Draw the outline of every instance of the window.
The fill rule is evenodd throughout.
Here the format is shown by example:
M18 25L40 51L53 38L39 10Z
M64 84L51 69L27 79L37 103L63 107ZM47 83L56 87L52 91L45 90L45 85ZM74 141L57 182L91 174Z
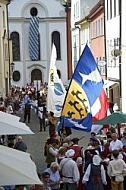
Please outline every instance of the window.
M75 13L76 15L75 10L75 3L74 6L74 21L75 19Z
M110 0L110 19L112 19L112 0Z
M5 12L3 10L3 28L5 28Z
M109 16L108 18L109 12L108 1L110 0L107 0L106 5L106 11L107 9L106 17L108 21Z
M93 23L92 36L94 39L95 35L95 23Z
M100 20L98 20L97 23L97 36L100 36Z
M13 81L18 82L20 79L20 72L18 71L14 71L12 76L13 80Z
M12 47L13 57L13 61L20 61L20 44L19 33L17 32L13 32L10 34L10 38L12 41Z
M31 8L30 12L31 16L37 16L38 12L36 8L34 7L32 8Z
M114 0L114 17L116 17L116 1L118 0Z
M55 48L56 46L57 56L57 60L61 60L61 55L60 42L60 33L58 31L54 31L52 34L52 45L54 42Z
M74 4L74 20L78 18L79 18L79 2L76 2L76 4Z
M76 19L79 18L79 2L77 2L76 5Z
M97 20L95 23L95 38L97 35Z
M100 33L102 35L104 35L104 19L102 17L101 20L100 25L101 23L100 30L101 30Z
M120 4L120 0L117 0L117 15L119 15L119 10Z

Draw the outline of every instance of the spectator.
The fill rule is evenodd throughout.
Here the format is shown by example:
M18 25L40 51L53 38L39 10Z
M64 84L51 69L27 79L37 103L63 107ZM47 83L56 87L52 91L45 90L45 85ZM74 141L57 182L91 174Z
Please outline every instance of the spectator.
M28 151L27 150L27 145L25 144L26 143L22 141L22 136L18 136L17 139L17 141L14 148L18 150L20 150L24 152Z
M44 186L44 190L51 190L51 187L49 186L50 174L48 172L44 172L42 175L42 182Z
M59 190L60 184L60 180L61 182L59 171L58 172L59 164L56 162L52 162L49 169L48 167L44 172L48 172L50 175L50 179L49 184L52 190Z
M111 179L111 186L112 190L124 190L123 185L124 176L123 178L123 172L126 171L126 166L125 162L121 159L117 158L119 157L119 150L114 149L112 153L114 158L111 162L110 160L107 170L108 170L108 174Z

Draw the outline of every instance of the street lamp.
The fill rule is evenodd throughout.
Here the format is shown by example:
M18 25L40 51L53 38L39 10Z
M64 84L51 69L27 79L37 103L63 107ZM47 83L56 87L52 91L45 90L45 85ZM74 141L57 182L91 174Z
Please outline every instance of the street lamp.
M69 80L72 76L72 47L71 32L71 0L60 0L61 4L65 7L66 15L66 24L67 32L66 30L67 36L67 60L68 74L68 78Z

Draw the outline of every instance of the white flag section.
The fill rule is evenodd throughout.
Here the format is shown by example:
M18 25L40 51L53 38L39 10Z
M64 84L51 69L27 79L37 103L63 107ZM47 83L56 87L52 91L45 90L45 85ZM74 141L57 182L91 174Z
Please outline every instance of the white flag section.
M50 68L49 75L48 86L47 103L47 111L50 112L50 111L53 112L55 117L60 117L61 115L62 108L63 106L64 100L66 93L66 91L64 87L62 82L57 73L57 70L55 65L56 59L56 49L54 44L53 43L52 49L52 53L50 63Z

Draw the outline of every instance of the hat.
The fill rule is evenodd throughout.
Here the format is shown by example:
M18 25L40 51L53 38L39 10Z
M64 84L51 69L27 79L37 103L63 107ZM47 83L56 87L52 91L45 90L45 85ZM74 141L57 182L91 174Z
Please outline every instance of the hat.
M99 142L97 138L95 137L91 137L90 140L95 142Z
M68 157L69 158L74 156L75 152L73 149L69 149L66 153L66 157Z
M100 165L101 161L102 161L99 155L94 155L93 158L93 164L96 165Z
M71 139L72 142L76 142L79 141L79 138L75 138Z
M82 157L78 157L76 161L77 164L82 164Z

